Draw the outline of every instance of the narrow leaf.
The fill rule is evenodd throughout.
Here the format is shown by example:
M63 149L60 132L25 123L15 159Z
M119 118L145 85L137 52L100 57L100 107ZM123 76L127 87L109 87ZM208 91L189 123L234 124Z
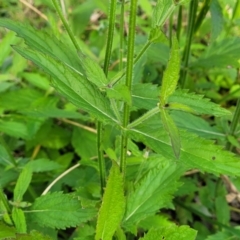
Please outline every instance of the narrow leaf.
M24 212L19 208L13 207L12 214L12 216L16 229L18 233L25 233L27 232L27 228L26 223Z
M100 120L107 121L116 121L113 113L110 107L110 103L107 98L105 98L97 88L75 71L69 67L55 59L51 57L35 51L28 49L22 49L15 46L14 49L20 54L24 57L32 61L37 65L44 69L52 78L52 83L55 88L58 91L70 101L77 106L82 109L94 115Z
M142 240L154 240L158 239L175 240L195 240L195 239L197 235L197 231L193 229L192 229L188 226L184 226L184 225L179 227L175 225L171 225L173 226L159 228L157 229L152 229L142 238L139 239Z
M178 130L178 129L175 124L173 120L169 115L165 109L161 109L160 113L161 115L162 122L165 129L168 133L170 137L173 150L176 158L178 159L180 154L181 144L180 136Z
M76 198L68 194L64 194L61 192L55 192L51 194L44 195L36 199L32 206L30 211L28 213L31 219L38 224L44 227L56 228L60 229L64 229L67 227L74 227L78 225L83 222L87 221L93 218L96 214L96 210L92 208L90 209L83 209L80 201Z
M32 171L30 167L27 166L26 165L20 174L15 187L14 190L14 201L16 202L20 202L22 199L24 194L28 188L32 178Z
M107 183L106 190L105 190L97 222L97 228L96 233L95 240L100 240L102 239L107 240L111 240L121 221L125 208L125 201L123 185L123 177L118 166L114 161L111 169Z
M172 43L172 47L168 64L163 76L162 82L162 86L160 92L160 106L162 106L163 107L167 101L169 96L175 91L179 77L180 67L180 56L179 51L178 42L176 37L174 37Z
M154 170L150 170L135 188L129 195L127 199L127 205L125 215L124 214L123 226L128 229L135 226L136 227L138 222L147 217L155 213L160 209L167 206L172 198L172 195L176 190L179 185L177 181L184 170L180 167L175 164L171 164L168 162L164 165L160 165L154 168Z

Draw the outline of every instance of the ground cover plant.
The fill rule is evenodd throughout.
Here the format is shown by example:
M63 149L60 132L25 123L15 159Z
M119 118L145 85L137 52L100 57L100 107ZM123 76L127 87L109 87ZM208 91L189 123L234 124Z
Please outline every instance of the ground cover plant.
M90 0L48 1L40 0L32 2L11 0L0 3L1 14L0 23L0 113L0 239L96 239L189 240L240 239L239 218L240 163L239 152L240 79L239 75L240 53L240 42L238 25L240 20L240 1L210 0L168 0L148 1L140 0L120 1Z

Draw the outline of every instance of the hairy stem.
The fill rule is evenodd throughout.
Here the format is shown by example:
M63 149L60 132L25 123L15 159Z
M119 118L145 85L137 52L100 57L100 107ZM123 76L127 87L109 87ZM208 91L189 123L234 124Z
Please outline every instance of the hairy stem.
M133 75L134 57L134 48L135 36L136 18L137 4L137 0L131 0L130 10L129 31L128 41L127 58L126 75L126 79L125 84L129 90L130 94L131 92ZM124 176L126 172L126 166L127 146L128 138L126 130L127 126L129 122L130 112L130 107L125 101L124 105L123 116L122 130L121 147L120 168L120 169Z
M192 38L194 31L194 26L196 14L198 4L198 0L194 0L190 2L189 16L188 23L188 27L187 38L183 56L183 70L181 71L181 75L180 79L181 87L184 88L186 84L187 69L188 67L190 51L191 46Z
M123 68L123 64L124 48L124 16L125 4L125 0L122 0L121 4L120 21L120 30L119 28L120 36L120 43L119 48L120 46L119 53L119 70L121 71Z
M117 2L116 0L112 0L110 3L109 17L108 24L108 31L106 47L104 65L103 70L107 78L108 74L108 70L111 57L111 55L113 40L114 30L115 24L116 8ZM101 189L102 196L103 194L106 181L106 171L105 160L103 154L102 144L103 136L103 123L98 121L97 126L97 140L98 158L100 175Z

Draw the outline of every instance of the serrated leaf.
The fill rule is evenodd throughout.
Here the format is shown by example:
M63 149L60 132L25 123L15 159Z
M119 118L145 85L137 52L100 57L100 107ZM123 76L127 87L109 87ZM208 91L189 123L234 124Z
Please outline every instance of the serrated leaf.
M31 219L35 222L41 226L53 228L64 229L67 227L74 227L78 225L83 222L85 222L91 219L96 216L96 210L92 208L90 209L83 209L79 200L69 194L64 194L61 192L55 192L51 194L44 195L36 199L28 213Z
M176 158L178 159L180 154L181 144L181 142L180 137L178 129L175 124L173 120L169 115L165 109L161 109L160 113L161 115L162 122L165 129L168 133L170 137L173 150Z
M211 19L211 29L212 27L211 36L211 41L215 41L217 37L218 37L222 30L224 26L224 20L221 7L218 1L219 0L212 0L210 5Z
M108 121L116 121L113 113L110 107L110 103L107 98L105 98L97 88L75 71L64 64L55 59L51 57L35 51L28 49L22 49L15 46L14 49L20 54L24 57L32 61L37 65L45 70L52 78L52 83L55 88L59 92L70 101L78 107L96 116L99 120Z
M26 233L27 231L27 227L25 217L23 210L19 208L13 207L12 213L12 217L14 222L14 224L18 233Z
M121 221L125 208L125 201L123 185L123 177L118 166L114 161L111 169L104 194L97 222L97 226L95 240L100 240L102 239L107 240L111 240L113 236Z
M27 163L27 166L32 169L33 172L42 172L55 170L61 168L61 164L60 166L57 162L51 161L48 159L44 159L45 158L41 159L36 159L31 161Z
M28 188L32 178L32 171L30 167L25 166L20 174L15 187L14 190L14 202L20 202L22 199L24 194Z
M175 91L179 77L180 67L180 58L178 42L176 37L174 37L172 43L172 47L168 64L167 63L167 67L163 75L162 84L162 86L160 92L160 106L162 106L163 107L167 101L169 96Z
M69 45L64 44L52 34L52 35L46 32L40 31L24 24L14 21L7 19L1 19L0 26L7 28L17 33L18 36L24 39L26 44L33 49L35 49L54 58L56 58L60 60L75 69L81 71L82 69L77 53L72 45L68 46Z
M181 138L181 151L179 160L179 164L185 166L186 169L196 168L202 171L215 174L224 174L234 176L240 176L240 163L238 158L237 158L230 152L223 150L221 146L215 145L213 141L203 139L198 136L191 133L179 130ZM171 146L168 135L165 130L161 128L161 123L159 123L159 116L155 116L150 118L145 122L133 129L129 130L129 132L133 138L137 141L142 141L149 147L158 153L161 154L168 159L173 159L175 158L172 151Z
M171 164L167 163L164 165L160 165L149 171L148 172L139 183L132 192L129 193L127 200L127 204L125 213L122 224L125 228L129 229L133 226L137 226L137 223L141 220L155 213L160 209L167 206L172 198L172 195L176 190L179 185L177 181L184 170L176 164Z
M94 84L100 88L106 87L107 83L108 85L108 80L105 75L102 68L101 68L97 62L93 60L89 57L81 53L79 53L79 57L80 63L81 63L84 70L84 73L87 79Z
M195 240L195 239L197 235L197 231L193 229L192 229L188 226L179 226L181 227L172 224L172 226L159 228L155 229L152 228L143 238L139 238L142 240L154 240L158 239L175 240Z
M169 97L169 108L176 109L174 105L176 104L174 103L182 104L191 109L191 111L195 114L207 114L219 117L222 116L231 114L231 112L226 109L223 108L219 105L209 101L211 100L207 98L206 97L205 99L203 95L198 95L194 93L189 93L188 90L180 90L180 89L176 91ZM173 104L173 107L170 105Z
M132 101L130 92L127 86L123 85L116 85L115 87L111 88L107 88L106 91L108 98L113 99L125 101L127 103L131 106L132 105Z

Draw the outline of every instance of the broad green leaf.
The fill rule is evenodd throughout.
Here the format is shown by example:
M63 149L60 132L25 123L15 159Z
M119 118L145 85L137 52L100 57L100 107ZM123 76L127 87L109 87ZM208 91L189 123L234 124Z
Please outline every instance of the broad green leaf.
M13 48L24 57L32 61L36 64L42 68L52 77L51 81L53 85L56 89L59 92L70 101L77 106L82 109L96 116L99 120L108 121L116 121L112 110L110 107L110 103L107 98L105 98L99 90L75 71L69 67L55 59L51 57L35 51L28 49L23 49L16 47Z
M18 22L7 19L1 19L0 26L7 28L17 33L18 36L24 39L26 44L33 49L34 49L48 55L61 61L75 69L81 72L82 68L77 54L73 45L69 45L63 44L63 42L55 37L52 33L52 35L46 32L40 31L31 27Z
M102 68L101 68L97 62L93 60L89 57L81 53L79 53L79 59L81 63L84 70L84 73L87 79L98 87L101 88L106 87L108 83L108 80L105 75Z
M197 231L193 229L192 229L188 226L179 226L181 227L172 224L172 226L167 227L163 227L155 229L153 228L142 238L139 239L144 240L154 240L158 239L175 240L195 240L197 235Z
M201 171L216 174L224 174L234 176L240 176L240 163L238 158L237 158L231 153L222 149L222 147L216 145L211 141L203 139L196 135L180 130L181 142L181 151L179 160L176 164L183 165L187 169L197 168ZM171 146L168 135L165 130L159 127L159 116L155 116L150 118L145 122L133 129L129 130L129 132L136 141L143 141L145 144L156 152L163 155L165 157L170 160L175 158L172 151Z
M222 30L224 26L224 20L221 7L218 1L219 0L212 0L210 5L211 19L211 29L212 27L211 36L211 41L215 41L217 37L218 37Z
M223 108L219 105L209 101L211 100L207 98L206 97L205 99L203 95L198 95L194 93L189 93L188 90L180 90L180 89L176 91L169 97L169 101L168 101L170 109L174 109L185 110L181 108L177 108L176 104L181 104L185 106L186 106L186 110L189 112L190 111L195 114L206 114L216 116L218 117L231 114L231 112L226 109Z
M177 181L182 173L184 172L184 169L176 164L171 164L168 162L164 164L160 164L152 170L148 171L148 172L129 194L127 198L127 202L126 209L122 225L127 229L131 228L135 226L136 228L138 222L147 217L151 215L156 213L160 209L167 206L172 198L172 194L175 192L179 185Z
M229 66L238 68L239 66L239 61L238 63L239 58L240 46L240 38L238 37L234 37L230 38L224 38L223 40L219 41L215 41L209 46L206 49L200 57L195 61L191 63L190 64L190 68L194 68L198 67L212 69L210 68L216 67L220 68L229 67Z
M1 228L0 235L0 239L14 238L15 236L16 231L17 233L16 229L7 225L1 221L0 222L0 230Z
M72 145L74 148L76 153L83 159L87 159L93 156L96 156L97 154L97 137L96 133L90 132L86 130L78 128L74 128L73 131L73 133L71 141ZM81 138L82 140L82 141L80 140Z
M26 233L27 231L27 227L25 217L23 210L19 208L13 207L12 213L12 217L14 222L14 224L18 233Z
M163 76L162 82L162 86L160 92L160 106L163 107L167 101L169 96L172 95L176 88L179 77L180 67L180 58L178 42L176 37L174 37L172 43L172 47L168 64Z
M97 222L97 226L95 240L99 240L103 239L107 240L111 240L115 232L119 226L124 213L125 207L125 201L123 185L123 177L118 166L114 161L111 170L109 176L103 198L101 207L99 213Z
M218 232L215 234L211 235L206 238L206 240L233 240L231 239L235 240L235 239L237 240L239 236L238 236L234 234L229 231L224 231L224 230L220 232Z
M30 233L30 234L17 235L17 236L16 240L51 240L53 239L48 236L44 235L41 233L35 230L32 230Z
M152 43L159 43L157 42L167 43L169 41L165 35L159 28L160 27L155 27L157 28L152 28L150 31L150 32L149 36L148 41Z
M53 228L64 229L68 227L74 227L78 225L91 219L96 216L96 210L91 208L91 209L82 208L81 202L76 198L68 194L64 194L61 192L55 192L51 194L44 195L36 199L28 213L30 219L38 224L38 225Z
M24 124L20 122L10 121L6 121L0 120L0 132L2 132L6 134L14 137L19 138L27 139L28 137L28 132L26 124Z
M43 159L36 159L31 161L27 163L27 166L34 172L46 172L54 170L61 168L61 164L60 166L57 162L51 161L47 159L41 158Z
M32 178L32 171L30 167L26 166L25 166L20 174L15 187L14 190L14 202L18 202L22 201L23 196L26 191L28 188Z
M38 73L37 73L23 72L25 73L21 73L21 77L22 77L27 81L33 85L43 90L48 90L50 87L50 83L49 79L48 79L44 76L43 76Z
M161 109L160 113L161 115L162 122L165 129L168 133L170 137L173 150L176 158L178 159L180 154L181 144L181 142L179 134L178 129L175 124L173 120L169 115L165 109Z

